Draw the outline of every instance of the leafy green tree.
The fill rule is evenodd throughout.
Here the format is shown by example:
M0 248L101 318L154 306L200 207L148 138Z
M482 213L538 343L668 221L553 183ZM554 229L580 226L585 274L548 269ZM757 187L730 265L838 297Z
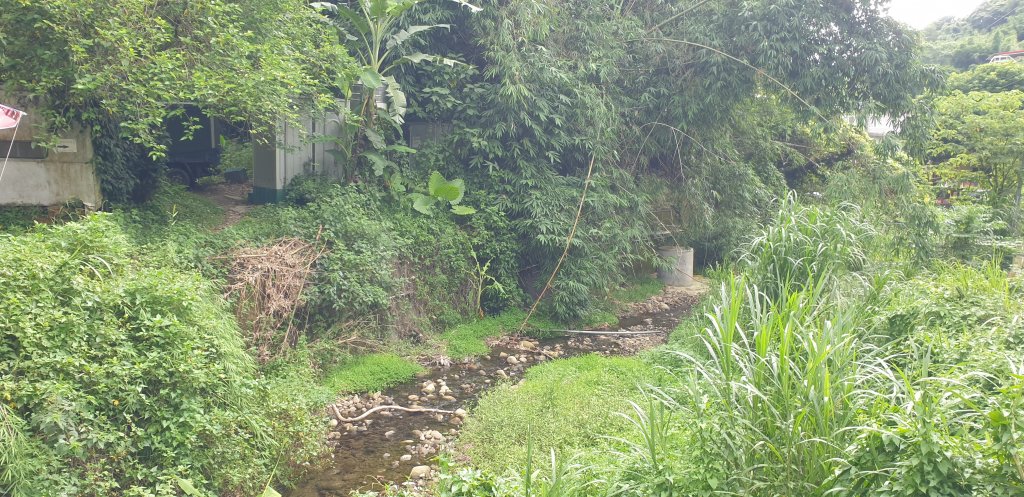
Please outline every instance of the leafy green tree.
M464 60L469 66L431 69L407 66L397 78L418 89L408 94L415 117L451 122L453 130L445 143L429 154L421 150L409 162L423 176L434 170L465 178L471 190L486 189L510 217L524 247L522 265L549 271L561 254L591 157L597 157L583 216L568 259L555 283L552 305L557 313L571 317L593 303L589 295L604 292L637 262L654 258L652 233L665 231L653 211L675 210L681 220L665 243L694 243L726 253L785 185L774 161L794 163L806 151L788 144L786 126L825 121L847 112L903 114L911 105L911 98L934 80L918 62L916 36L884 15L878 2L796 2L719 0L679 3L644 0L622 3L599 0L572 0L556 4L529 2L485 2L484 11L473 16L450 9L444 22L464 27L456 39L431 38L430 52ZM755 120L750 109L781 108ZM415 13L431 19L444 17L433 10ZM771 134L756 126L774 120Z
M121 135L159 155L163 149L162 134L164 120L175 111L166 104L177 102L196 102L212 115L251 126L254 132L266 132L282 120L295 119L302 112L332 103L331 87L337 79L350 79L354 64L319 15L302 0L211 0L206 2L137 0L58 0L43 2L12 0L0 10L0 81L4 81L6 90L40 98L53 109L53 125L60 128L70 117L90 124L110 118L119 123Z
M346 38L350 38L352 51L362 65L359 74L359 81L366 89L363 95L359 114L366 119L376 107L374 100L376 89L383 88L389 97L388 115L396 125L402 124L407 105L405 95L392 74L403 64L429 61L452 65L456 64L456 60L430 55L419 52L405 54L401 52L402 45L415 40L419 34L434 29L449 29L449 24L414 25L403 28L399 22L402 14L426 0L360 0L355 7L327 2L319 2L312 5L337 14L337 24ZM459 1L473 12L480 11L478 7Z
M995 206L1006 205L1012 197L1013 206L1020 208L1021 190L1024 185L1024 129L1024 91L1015 90L1001 93L973 92L965 93L957 91L935 100L934 105L937 118L932 143L928 150L930 161L935 167L933 171L941 179L952 182L976 181L987 190L989 203Z
M937 21L922 31L926 44L924 60L930 63L953 67L957 70L964 71L974 66L984 64L994 53L1024 49L1024 13L1019 9L1020 0L990 0L981 4L966 19L944 18Z
M983 92L996 93L1014 90L1024 90L1024 64L986 64L978 66L968 71L951 74L946 83L950 90L957 90L964 93L977 92Z
M394 75L404 65L425 62L431 62L454 66L457 60L406 49L430 30L449 29L451 25L438 23L414 25L403 24L403 15L426 0L360 0L351 5L338 2L314 2L312 6L328 14L359 63L358 80L361 89L354 118L343 123L335 156L343 162L362 159L370 165L375 176L382 177L386 169L390 169L389 182L394 190L404 190L405 182L391 158L397 154L412 153L413 149L397 144L388 144L388 135L403 135L402 126L407 107L406 95ZM474 13L481 9L461 0L453 0ZM347 82L342 82L341 91L350 99L352 90ZM353 180L356 172L351 167L346 173L347 179ZM394 128L390 133L381 127Z

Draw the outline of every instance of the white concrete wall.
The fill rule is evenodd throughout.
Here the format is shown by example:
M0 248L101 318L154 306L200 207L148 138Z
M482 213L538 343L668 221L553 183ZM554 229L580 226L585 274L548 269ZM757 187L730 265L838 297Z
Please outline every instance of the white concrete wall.
M99 182L92 164L93 150L89 134L81 128L75 128L61 136L60 148L50 150L45 159L9 159L0 182L0 205L57 205L73 200L80 200L89 206L98 208L102 204ZM33 139L33 126L39 124L39 118L32 113L32 109L25 109L30 115L23 117L15 138L19 141ZM0 130L0 168L14 134L14 129Z
M279 123L273 143L254 144L254 164L253 183L255 187L276 190L284 189L291 180L298 175L314 173L340 177L340 169L333 156L328 150L334 148L333 144L323 139L324 135L335 136L339 133L338 117L332 114L322 118L306 118L297 126L285 123Z
M310 143L305 139L313 130L313 119L304 119L300 127L284 123L278 125L274 142L254 146L254 186L277 190L283 189L294 177L307 172L311 172L317 160L316 144Z
M317 161L321 166L320 172L336 180L340 180L344 179L344 165L330 152L338 147L332 142L330 137L339 138L343 124L338 114L329 113L324 120L322 128L318 128L317 133L323 135L317 149L319 155Z

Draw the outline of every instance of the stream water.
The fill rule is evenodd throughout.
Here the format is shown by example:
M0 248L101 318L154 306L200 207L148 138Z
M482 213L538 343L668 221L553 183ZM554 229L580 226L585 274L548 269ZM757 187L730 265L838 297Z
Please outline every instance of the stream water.
M428 478L435 468L429 466L439 452L451 447L469 408L483 392L497 383L518 380L528 367L547 360L589 353L612 355L630 355L663 342L669 333L692 308L704 288L671 288L645 302L633 305L629 314L620 318L617 328L609 331L638 332L657 332L635 335L575 335L541 340L510 336L492 342L490 355L454 362L441 358L423 361L429 370L414 380L379 394L356 395L341 399L329 408L332 417L328 443L333 448L327 469L310 475L299 487L287 493L287 497L342 497L355 490L377 490L409 480L412 485L421 477ZM395 405L443 410L454 413L423 412L415 413L394 410L378 411L357 422L345 422L378 405Z

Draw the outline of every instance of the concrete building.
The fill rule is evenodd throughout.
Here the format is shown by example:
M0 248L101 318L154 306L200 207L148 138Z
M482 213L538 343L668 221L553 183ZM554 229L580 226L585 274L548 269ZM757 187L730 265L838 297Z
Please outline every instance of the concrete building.
M102 203L99 181L92 163L93 153L92 143L88 133L78 126L59 136L55 148L43 148L33 144L38 127L44 126L39 113L34 113L32 108L12 101L12 105L28 112L22 119L15 136L15 129L0 130L0 165L9 147L11 152L0 182L0 205L55 205L77 200L92 208L98 208Z
M76 127L61 135L55 148L45 149L34 144L36 129L43 126L39 112L33 112L33 108L0 95L0 99L29 113L23 118L15 136L13 129L0 130L0 161L11 146L11 155L0 183L0 205L57 205L77 200L93 208L99 208L103 201L93 159L94 155L91 137L86 130ZM292 179L301 174L322 174L339 179L344 175L343 164L330 152L336 148L332 137L339 137L341 122L338 115L330 114L322 117L302 119L298 125L282 123L278 126L275 136L268 140L253 140L253 190L249 198L250 203L268 203L282 200L285 188Z

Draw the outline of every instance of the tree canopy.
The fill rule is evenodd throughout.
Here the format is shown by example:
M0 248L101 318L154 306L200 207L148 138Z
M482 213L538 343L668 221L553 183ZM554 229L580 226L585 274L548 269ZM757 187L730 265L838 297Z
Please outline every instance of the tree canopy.
M161 132L172 103L194 102L212 114L263 132L281 120L294 119L299 110L320 107L333 98L331 87L337 77L349 77L353 63L319 15L302 0L213 0L204 2L136 0L58 0L43 2L13 0L0 9L0 80L5 82L5 90L40 99L55 110L57 115L91 122L108 117L118 121L123 136L159 153L162 148Z
M581 231L574 242L581 255L565 267L554 298L560 309L586 308L584 294L612 283L576 275L612 274L641 254L650 254L650 234L661 221L651 214L665 209L674 224L687 226L676 235L717 251L730 244L723 238L737 236L763 205L784 191L784 179L772 161L806 152L787 145L786 135L803 126L839 126L839 116L846 113L905 115L915 96L936 81L933 73L919 63L916 34L883 14L883 2L715 1L673 3L645 0L618 3L605 0L573 0L566 2L483 2L478 15L446 7L412 12L428 21L408 20L409 24L450 23L459 36L438 33L429 40L427 51L466 62L464 67L408 68L396 77L408 91L411 119L450 122L453 129L439 158L419 153L408 161L413 170L426 163L467 179L471 189L486 189L512 217L532 260L554 261L572 217L563 207L576 198L592 157L597 163ZM648 181L664 182L672 186L655 194Z
M1014 90L1000 93L978 92L963 93L956 90L949 95L937 98L934 103L937 118L932 145L929 149L929 158L936 166L934 173L947 182L971 181L980 184L987 191L991 204L1006 204L1011 196L1018 196L1024 180L1024 111L1024 91Z

